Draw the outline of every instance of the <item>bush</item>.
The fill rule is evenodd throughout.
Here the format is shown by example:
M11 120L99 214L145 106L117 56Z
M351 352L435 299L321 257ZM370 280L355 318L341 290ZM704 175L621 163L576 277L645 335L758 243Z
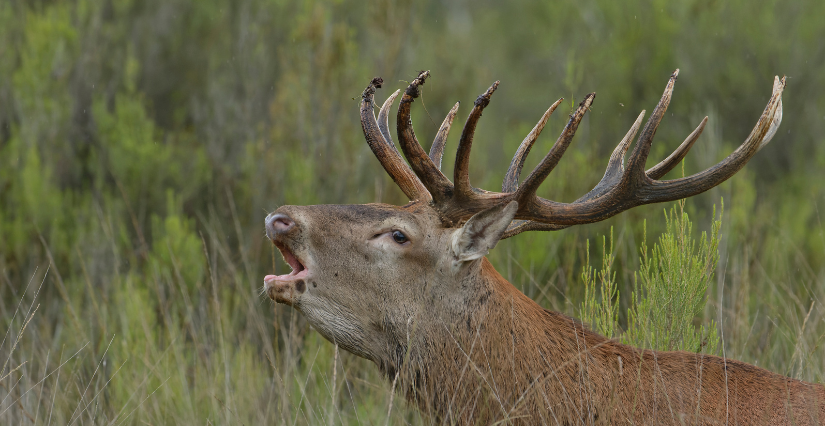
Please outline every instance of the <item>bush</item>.
M648 250L646 239L642 241L640 249L640 270L634 274L634 283L628 310L626 332L619 333L618 317L619 293L613 270L613 234L611 228L609 248L603 236L602 253L602 265L599 271L590 266L588 245L587 260L581 276L585 286L585 296L581 309L582 319L590 324L594 331L609 337L618 337L622 342L633 346L666 351L681 350L717 354L720 341L715 323L712 319L709 324L696 327L697 320L701 323L702 315L706 305L708 285L713 277L719 258L718 248L720 240L721 210L718 219L714 210L710 238L704 231L697 243L692 236L692 223L684 209L685 203L683 199L665 213L666 230L655 244L652 251Z

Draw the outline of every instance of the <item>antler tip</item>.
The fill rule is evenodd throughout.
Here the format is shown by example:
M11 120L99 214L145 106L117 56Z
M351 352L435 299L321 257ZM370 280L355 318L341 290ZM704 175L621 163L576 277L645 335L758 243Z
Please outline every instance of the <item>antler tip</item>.
M369 84L362 93L362 100L368 103L372 103L372 98L376 90L376 88L380 88L383 83L383 79L380 77L376 77L371 80Z
M412 81L406 90L405 94L413 98L417 98L420 94L419 86L425 84L426 79L430 76L430 70L425 70L419 72L418 76Z
M672 73L671 78L677 78L679 74L680 70L678 68Z
M786 83L786 76L783 76L781 79L777 76L776 75L774 81L773 90L774 92L784 90Z
M483 94L478 97L474 104L476 106L486 107L489 103L492 95L500 84L500 81L495 81Z

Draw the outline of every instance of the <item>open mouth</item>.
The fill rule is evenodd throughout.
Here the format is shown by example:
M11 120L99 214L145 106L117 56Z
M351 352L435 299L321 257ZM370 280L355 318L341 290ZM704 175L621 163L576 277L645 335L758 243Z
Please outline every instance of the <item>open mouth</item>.
M284 245L279 243L274 243L281 253L285 262L289 264L292 270L289 274L279 275L267 275L264 280L267 284L274 281L291 281L307 277L308 270L300 260Z

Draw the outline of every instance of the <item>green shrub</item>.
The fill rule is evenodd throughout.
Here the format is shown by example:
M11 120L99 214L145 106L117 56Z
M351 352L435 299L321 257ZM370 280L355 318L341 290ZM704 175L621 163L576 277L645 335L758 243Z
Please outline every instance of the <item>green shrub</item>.
M692 224L684 208L684 199L665 213L666 229L650 252L645 239L640 246L640 269L634 275L634 284L628 311L626 332L620 334L618 322L619 292L613 269L614 258L612 228L608 247L603 236L601 269L597 270L590 266L588 242L586 263L581 276L585 286L585 297L581 307L581 318L590 324L594 331L609 337L619 337L622 342L634 346L667 351L682 350L716 354L720 341L715 323L712 319L708 325L695 325L701 318L706 305L708 285L714 274L719 258L718 248L720 239L721 215L717 218L714 210L710 238L704 231L697 244L692 235Z
M626 343L658 350L683 350L716 354L719 342L716 324L712 319L708 326L695 327L695 319L700 318L706 303L708 285L714 274L719 258L718 248L720 239L721 213L717 220L715 208L709 238L706 232L702 233L697 245L692 236L692 226L682 200L665 214L666 232L662 234L650 253L644 240L640 250L640 270L635 274L634 289L631 298L631 306L628 310L628 328L623 338Z
M588 323L593 330L604 336L613 337L618 330L619 296L618 286L616 282L616 274L613 270L613 265L615 258L613 251L613 228L610 232L610 242L608 247L604 237L602 237L602 266L598 271L590 265L590 246L588 240L586 259L581 277L585 287L585 294L581 309L581 318Z

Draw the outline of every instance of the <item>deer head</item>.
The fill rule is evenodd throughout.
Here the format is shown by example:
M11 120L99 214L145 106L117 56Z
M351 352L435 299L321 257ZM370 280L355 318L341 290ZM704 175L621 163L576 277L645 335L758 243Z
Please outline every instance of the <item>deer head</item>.
M480 402L458 416L456 394L468 407L474 395L493 395L501 405L524 406L526 389L542 387L547 392L568 392L547 381L535 386L535 374L547 369L547 357L554 354L560 358L576 358L576 345L585 342L605 343L615 351L630 351L591 333L569 318L546 312L498 275L484 257L500 240L531 230L547 231L601 221L636 206L682 199L704 192L731 177L774 135L782 117L781 96L786 79L775 79L771 98L752 132L741 146L719 163L697 174L674 180L657 180L680 163L704 129L707 116L672 154L652 168L644 169L653 138L669 104L679 70L675 70L626 163L623 159L645 116L644 110L610 156L604 176L594 189L572 203L561 203L536 196L537 188L553 170L572 141L577 128L596 96L592 93L584 98L541 163L519 184L523 161L561 99L552 105L520 145L506 173L500 193L474 188L469 179L469 157L476 125L499 82L495 83L476 100L461 134L452 182L439 170L445 142L458 108L456 103L442 123L428 156L414 136L409 110L430 73L424 70L403 92L397 117L397 133L406 163L394 145L388 127L388 115L399 90L388 97L375 118L374 94L383 81L375 77L363 92L360 110L362 128L370 147L387 172L412 202L402 207L382 204L350 205L284 206L266 217L266 232L293 270L287 275L265 277L265 289L270 298L298 309L324 337L352 353L374 361L389 378L400 377L405 395L439 418L465 419L500 418L499 414L480 414ZM487 367L474 374L465 373L467 366L486 362ZM529 406L541 406L538 396ZM603 369L615 361L605 358ZM549 406L564 406L558 399ZM473 353L476 343L484 348Z

